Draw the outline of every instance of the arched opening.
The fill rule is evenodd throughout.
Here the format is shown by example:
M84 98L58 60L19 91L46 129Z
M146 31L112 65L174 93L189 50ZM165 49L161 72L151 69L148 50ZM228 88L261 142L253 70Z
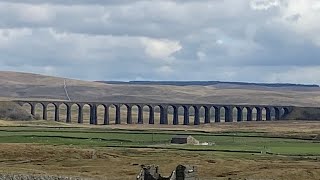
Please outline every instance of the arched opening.
M76 104L72 104L71 107L71 122L74 123L72 122L76 123L75 122L79 123L83 123L83 119L78 119L82 117L82 111L80 110L81 106L81 105Z
M154 123L156 124L160 124L160 115L161 107L158 105L154 107Z
M96 115L97 119L97 125L102 125L104 124L105 114L105 107L106 109L105 105L101 104L99 104L95 107L97 107L97 117Z
M109 108L108 112L109 110L109 124L116 124L116 106L114 104L110 104L112 105L109 105L108 110Z
M62 103L63 104L60 104L58 108L59 108L59 121L62 122L66 122L67 116L67 108L66 104Z
M46 108L47 110L47 120L54 121L55 119L55 117L56 105L52 103L49 103Z
M175 106L171 105L168 105L167 110L167 114L168 124L174 124L174 120L175 122L176 120L174 116L176 110L177 111ZM176 121L175 123L177 123Z
M262 111L262 120L265 121L267 120L267 108L265 107L263 107L261 111Z
M210 121L211 123L216 122L215 116L216 112L216 111L215 107L212 107L211 105L210 110Z
M220 122L225 122L225 115L226 111L225 107L220 107L220 113L219 111L220 117Z
M134 105L131 107L132 115L132 120L133 124L138 124L138 117L139 109L138 105Z
M84 124L90 124L90 119L91 109L91 105L87 104L85 104L82 109L83 123Z
M195 123L195 107L194 106L190 106L188 110L189 112L189 123L190 125L194 125Z
M248 111L246 107L245 106L242 110L242 121L247 121L248 113Z
M143 116L145 120L144 121L148 124L152 124L154 123L153 114L153 110L152 106L148 105L144 105L143 107L143 111L144 115Z
M238 121L238 111L237 107L231 107L232 119L232 121L230 122Z
M40 103L36 103L38 104L35 104L35 113L34 118L37 120L41 120L46 119L45 108L44 104Z
M199 123L197 124L204 124L205 122L206 108L207 107L201 106L199 107L198 108L199 114L198 112L199 119Z
M25 109L28 113L32 114L33 113L32 110L33 112L32 104L28 103L24 103L22 106L24 110Z
M182 125L183 123L184 125L184 111L185 111L183 107L184 106L179 106L177 107L178 115L178 124Z
M257 109L254 107L252 110L252 121L257 121Z
M123 124L131 124L133 123L132 118L132 110L131 106L127 104L124 104L120 106L121 117L122 118L121 121Z

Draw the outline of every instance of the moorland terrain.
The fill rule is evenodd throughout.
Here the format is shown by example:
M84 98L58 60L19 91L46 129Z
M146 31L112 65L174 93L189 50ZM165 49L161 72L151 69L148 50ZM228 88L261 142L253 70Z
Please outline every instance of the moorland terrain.
M17 121L13 119L1 118L0 123L0 175L11 175L20 174L25 177L29 175L42 177L53 176L78 177L84 179L134 179L138 173L142 164L160 164L160 172L168 176L177 164L189 164L197 166L200 179L317 179L320 175L320 121L290 121L223 123L202 124L198 126L186 126L134 124L129 126L125 124L104 126L105 125L88 125L88 109L84 111L85 124L76 124L76 115L72 115L73 123L53 122L53 109L49 109L47 122L35 116L28 121ZM320 92L318 87L304 87L298 88L282 87L238 86L234 87L217 85L204 86L142 85L120 84L110 84L53 77L34 74L10 72L0 72L0 100L29 99L42 100L46 99L63 100L67 99L64 89L65 80L70 98L74 101L120 101L143 102L165 102L257 104L269 104L319 107L320 102ZM191 135L201 142L210 142L211 146L191 145L176 145L170 144L170 139L178 134ZM25 116L31 115L26 106L25 112L19 111ZM1 109L7 108L5 103L0 103ZM37 115L42 114L39 106L36 110ZM133 111L135 122L137 113ZM65 115L62 110L61 121Z

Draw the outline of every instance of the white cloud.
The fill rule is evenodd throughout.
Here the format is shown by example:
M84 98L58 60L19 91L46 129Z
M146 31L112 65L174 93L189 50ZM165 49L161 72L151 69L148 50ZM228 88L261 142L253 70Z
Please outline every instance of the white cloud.
M280 1L278 0L252 0L250 4L251 8L255 10L267 10L271 8L280 6Z
M22 21L34 23L46 23L52 19L53 19L55 15L50 11L49 6L45 5L37 6L39 5L21 5L17 10L19 13L19 17Z
M144 46L145 46L145 50L146 54L153 58L164 59L168 58L174 53L182 49L182 48L179 42L166 39L159 39L145 38L141 38L141 41Z

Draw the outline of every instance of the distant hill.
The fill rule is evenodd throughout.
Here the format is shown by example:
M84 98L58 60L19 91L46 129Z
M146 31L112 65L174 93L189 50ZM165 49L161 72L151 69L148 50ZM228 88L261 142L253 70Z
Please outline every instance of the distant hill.
M279 87L265 86L253 84L246 85L238 84L233 84L221 82L214 84L208 81L206 85L192 84L185 83L184 85L179 85L165 84L143 84L136 82L125 83L119 82L108 82L106 83L85 81L72 79L68 79L61 77L54 77L37 74L13 72L8 72L0 71L0 100L15 99L44 99L67 100L64 88L64 81L66 81L68 93L72 101L102 101L125 102L157 102L180 103L205 103L228 104L263 104L284 105L307 106L320 106L320 87L313 85L281 86Z
M234 82L214 81L131 81L127 82L123 81L98 81L96 82L101 82L109 84L124 84L143 85L164 85L183 86L194 86L192 85L200 86L204 86L223 85L227 85L246 86L257 86L272 87L276 87L301 88L306 88L304 87L311 88L319 88L320 86L319 85L311 84L313 85L300 84L280 83L258 83L238 82Z

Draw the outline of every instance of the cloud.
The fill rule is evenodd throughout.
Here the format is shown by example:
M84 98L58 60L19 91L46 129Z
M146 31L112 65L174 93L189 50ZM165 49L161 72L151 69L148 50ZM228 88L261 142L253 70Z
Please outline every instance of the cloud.
M145 47L145 51L150 57L160 59L164 59L168 58L174 53L182 49L181 45L176 41L172 41L165 39L160 39L160 40L148 38L142 38L141 41L142 43Z
M252 0L250 4L251 8L255 10L267 10L271 8L278 7L280 5L280 1L278 0Z
M317 69L320 65L320 26L318 22L320 18L320 3L316 0L222 0L156 0L152 1L142 0L113 0L109 1L85 0L58 0L54 1L42 0L1 0L0 5L0 60L1 70L12 70L27 71L93 80L130 80L134 79L155 80L212 80L280 82L320 83L320 79L314 78L318 74ZM292 75L298 72L302 72L299 77Z

